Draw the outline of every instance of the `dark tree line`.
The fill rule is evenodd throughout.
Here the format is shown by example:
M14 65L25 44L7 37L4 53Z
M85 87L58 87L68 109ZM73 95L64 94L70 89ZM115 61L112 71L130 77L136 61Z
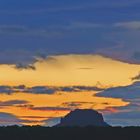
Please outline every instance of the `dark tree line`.
M50 127L32 126L34 127L24 126L21 127L17 126L10 126L8 127L0 127L0 140L140 140L140 127L124 127L126 128L118 127L82 127L84 128L80 127L56 127L48 128Z

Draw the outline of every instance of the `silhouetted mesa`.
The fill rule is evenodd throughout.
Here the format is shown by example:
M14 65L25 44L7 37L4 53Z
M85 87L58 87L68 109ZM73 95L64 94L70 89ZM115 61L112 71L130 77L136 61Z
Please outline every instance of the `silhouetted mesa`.
M72 111L63 118L61 118L61 120L60 124L56 125L57 127L70 126L78 126L83 127L88 126L103 127L107 127L111 126L107 124L104 120L102 114L101 114L94 110L88 109L77 109L73 111Z

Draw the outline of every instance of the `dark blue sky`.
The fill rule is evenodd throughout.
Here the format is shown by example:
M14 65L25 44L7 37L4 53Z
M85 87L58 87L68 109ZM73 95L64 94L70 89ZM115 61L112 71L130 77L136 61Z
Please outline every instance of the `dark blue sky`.
M64 0L32 0L28 1L26 0L22 1L16 0L4 0L0 2L0 55L0 63L7 63L11 64L20 63L31 63L34 56L42 55L65 54L85 54L92 53L90 54L98 53L121 60L131 62L135 62L139 63L140 55L139 57L140 49L139 45L140 41L139 39L140 31L140 0L134 0L133 1L127 0L116 0L118 1L110 0L76 0L72 1Z

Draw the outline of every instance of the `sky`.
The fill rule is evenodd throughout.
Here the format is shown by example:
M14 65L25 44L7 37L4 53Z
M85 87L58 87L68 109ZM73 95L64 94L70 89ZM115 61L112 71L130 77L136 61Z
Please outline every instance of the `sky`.
M67 0L26 0L22 1L16 0L0 0L0 87L0 125L11 125L15 124L22 125L36 125L51 126L59 122L60 118L64 116L72 110L77 109L94 109L102 113L106 122L114 126L135 126L140 125L140 96L139 92L140 88L140 16L140 0L105 0L75 0L71 1Z

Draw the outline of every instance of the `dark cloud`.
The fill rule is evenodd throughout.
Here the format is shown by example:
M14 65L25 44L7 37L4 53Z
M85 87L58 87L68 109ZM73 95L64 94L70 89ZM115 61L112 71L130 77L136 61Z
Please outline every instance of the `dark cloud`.
M29 109L33 110L46 111L71 111L71 109L70 108L56 107L32 107Z
M25 91L24 92L38 94L54 94L56 91L56 89L52 87L41 86L38 86L34 87L25 89Z
M28 119L26 118L35 119L49 119L53 117L47 117L35 116L20 116L21 118L25 118Z
M88 86L90 87L86 86L74 86L70 87L61 87L60 86L59 91L70 92L76 92L89 91L102 91L103 89L104 88L99 88L95 86L92 87Z
M6 86L0 86L0 93L3 94L11 94L17 92L19 92L23 90L23 87L21 86L16 87ZM21 89L20 90L20 88L21 88Z
M134 77L132 77L132 81L136 80L140 80L140 73Z
M10 94L20 92L30 93L39 94L52 94L56 92L56 89L54 89L51 87L41 86L37 86L30 88L27 87L23 85L18 85L20 86L9 87L11 86L0 86L0 93L5 94Z
M11 94L13 91L11 87L9 86L0 86L0 93L2 93Z
M20 49L13 49L13 50L6 48L4 50L2 49L0 53L0 62L1 66L3 64L11 65L9 66L19 69L35 69L34 64L36 61L37 63L36 56L34 53L28 51L24 51L23 49L18 50Z
M26 69L30 70L28 69L35 70L36 70L35 66L32 64L25 65L23 64L16 64L15 68L21 70Z
M140 87L140 82L136 82L132 84L133 85L118 87L114 88L110 88L106 90L96 94L98 97L105 97L116 98L120 98L126 100L130 100L140 98L140 93L139 95Z
M31 104L19 104L21 105L16 105L16 107L23 108L31 108L35 106Z
M72 108L78 108L83 104L80 102L66 102L61 105L67 107Z
M94 87L82 86L77 86L63 87L59 87L43 86L27 87L24 85L20 85L18 86L0 86L0 93L5 94L9 94L21 92L27 93L40 94L55 94L57 92L75 92L90 91L101 91L104 89L96 87L92 86Z
M30 110L41 111L47 111L45 112L50 111L61 111L59 112L64 111L68 111L68 112L72 110L72 109L67 107L63 107L55 106L57 107L53 106L52 107L48 106L44 106L40 107L29 104L24 104L22 105L23 104L15 106L21 108L26 108ZM33 118L33 119L37 118L41 118L43 117L35 116L19 116L22 118ZM49 116L51 117L45 117L46 119L50 119L53 117Z
M22 125L22 123L30 123L28 124L33 123L38 123L41 121L32 120L20 119L16 116L12 114L3 112L0 112L0 126L15 125Z
M13 88L18 90L22 90L26 89L26 86L24 85L20 85L18 86L14 86Z
M84 106L89 106L87 107L93 109L94 107L98 105L99 104L95 101L91 102L82 102L77 101L73 102L65 102L60 105L66 108L70 108L72 110L78 109L79 107L79 109L83 107ZM104 103L100 103L101 106L101 104L104 105L108 105L108 103L106 102L102 102Z
M15 125L16 124L21 125L20 119L18 119L15 115L8 113L0 112L0 124L1 126L6 125Z
M89 104L93 107L95 104L96 106L96 102L80 102L76 101L78 102L64 102L62 105L62 106L67 107L73 109L75 109L80 108L84 103L84 105Z
M42 123L46 126L51 126L48 124L52 123L50 124L54 123L51 121L57 119L57 120L60 118L55 118L49 117L51 118L40 117L32 116L31 118L31 116L29 117L33 120L28 120L29 116L21 117L15 116L15 115L10 113L0 112L0 126L16 125L19 125L20 126L26 123L27 125L27 123L32 125L33 123L37 123L42 124ZM39 121L35 119L39 119L37 118L44 119ZM26 118L24 119L19 119L21 118Z
M29 102L25 100L10 100L6 101L2 101L4 102L0 101L0 107L4 107L9 106L19 105L28 104Z
M117 98L124 99L122 100L127 101L130 103L126 106L113 108L109 109L107 108L103 111L105 118L107 122L113 125L134 126L140 125L140 106L140 82L136 82L131 85L127 86L112 88L110 88L102 92L96 94L96 96L102 97Z

